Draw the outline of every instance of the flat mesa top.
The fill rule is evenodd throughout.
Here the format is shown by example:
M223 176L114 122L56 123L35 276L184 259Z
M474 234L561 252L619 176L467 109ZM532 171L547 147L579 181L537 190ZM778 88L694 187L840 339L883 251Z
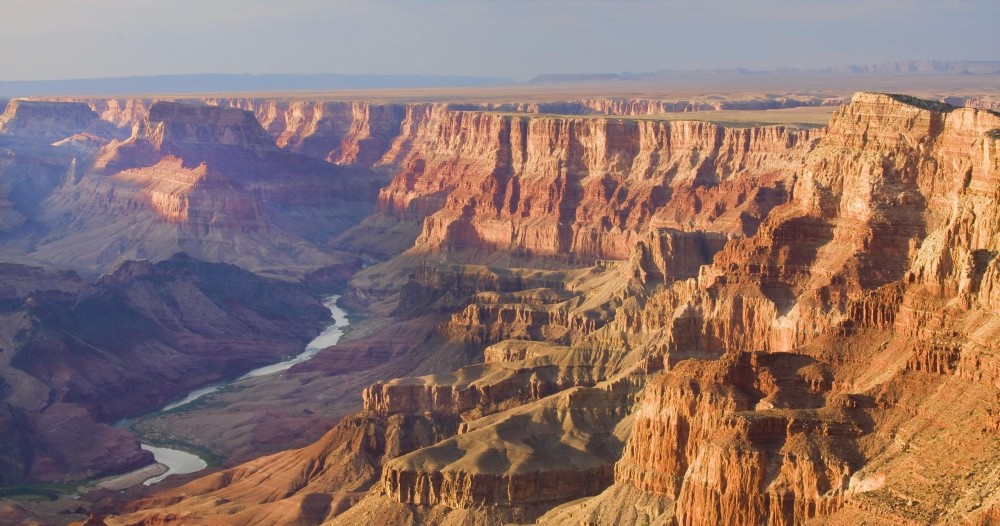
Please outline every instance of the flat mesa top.
M175 92L165 91L126 93L51 94L44 97L99 98L127 98L168 97L172 99L200 99L216 97L228 97L324 101L362 101L382 103L440 102L463 103L535 103L588 98L616 98L673 100L698 99L739 100L796 96L847 97L858 91L907 93L921 98L934 99L951 95L1000 98L999 75L886 75L797 76L679 76L657 81L635 80L503 84L491 86L441 87L371 88L366 89L271 91L253 89L223 92Z
M716 123L733 127L767 125L798 125L827 126L833 113L838 110L839 106L833 106L817 106L767 110L724 110L666 114L656 115L664 120L676 121L681 120L696 120Z

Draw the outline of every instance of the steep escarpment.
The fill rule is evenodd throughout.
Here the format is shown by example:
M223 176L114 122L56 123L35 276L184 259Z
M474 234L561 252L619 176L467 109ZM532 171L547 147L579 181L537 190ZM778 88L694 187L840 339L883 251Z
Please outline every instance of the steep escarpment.
M15 99L9 103L0 118L0 232L6 234L5 251L10 255L21 252L24 243L41 228L36 219L41 211L41 202L65 179L74 175L102 145L121 135L119 131L104 121L85 104Z
M832 372L822 364L803 356L775 353L728 356L717 362L686 361L648 387L626 451L616 468L616 479L650 493L676 499L677 522L707 524L727 521L746 524L760 524L770 520L781 523L801 523L817 514L826 514L838 507L849 485L849 474L861 465L862 458L854 441L864 432L865 417L849 398L826 404L824 398L831 386ZM784 463L775 471L772 460L776 446Z
M274 138L279 147L342 165L375 166L388 149L393 140L400 134L400 127L406 111L406 104L379 104L356 101L351 102L294 100L290 101L259 99L213 99L206 102L222 106L235 107L252 111L263 126Z
M996 236L996 141L989 132L1000 123L1000 115L892 95L860 94L832 120L829 134L807 158L791 203L774 210L754 237L730 243L696 282L705 292L674 287L646 305L664 313L637 313L625 319L653 321L673 332L685 327L684 345L726 355L719 361L682 361L647 387L625 453L616 468L616 486L587 506L574 506L546 516L554 523L605 522L629 505L619 497L640 492L651 505L634 519L651 523L714 524L721 520L737 524L856 523L862 519L898 523L944 523L989 521L997 485L986 465L996 460L1000 444L978 415L989 413L998 400L982 388L995 384L992 364L995 310L980 284L989 282ZM771 354L742 354L759 348Z
M89 99L85 101L101 118L119 128L130 129L145 118L149 111L149 107L154 101L149 99L131 98L114 98L110 99Z
M200 235L218 225L262 235L260 204L241 195L246 186L219 170L198 171L201 164L252 173L264 170L246 161L247 148L275 163L300 165L295 171L332 172L330 165L309 165L284 154L295 152L336 164L368 168L395 175L394 183L380 192L378 213L338 242L383 258L407 249L416 237L416 251L508 250L520 257L550 256L571 250L581 260L625 257L647 223L689 229L716 222L718 231L751 232L769 208L784 199L786 182L774 176L791 174L786 164L800 158L818 132L780 128L726 129L709 124L581 118L516 117L488 111L459 111L447 104L412 104L256 99L209 99L181 104L164 101L113 99L86 101L107 121L120 126L134 123L134 138L107 146L97 155L96 172L123 178L121 193L129 203L147 201L163 220L196 226ZM83 191L57 198L51 208L87 207L72 200L82 193L88 201L105 199L106 186L77 172L73 180L85 179ZM307 231L310 236L341 232L364 216L350 211L338 224ZM79 258L91 266L113 261L114 246L92 241L102 252ZM171 247L214 260L235 247L205 250L190 243ZM61 260L70 257L60 242L41 251L39 258ZM213 187L219 206L196 205L198 190ZM365 196L375 189L356 179L341 189ZM281 226L296 236L316 220ZM222 211L207 218L195 211L202 207ZM302 195L325 192L311 184ZM153 237L153 232L134 232L131 237ZM300 260L318 260L320 256L302 253ZM147 187L131 198L136 183Z
M731 129L701 122L672 122L546 117L515 117L492 113L455 112L432 106L414 115L416 135L391 163L404 167L379 197L379 212L404 219L427 216L414 251L505 250L516 254L550 256L569 253L582 258L623 258L649 225L718 230L729 233L750 233L770 208L784 199L786 181L820 133L779 127Z
M337 164L370 168L377 165L401 131L401 125L410 104L351 101L257 98L205 98L199 99L147 98L115 99L85 99L81 101L90 107L104 120L119 128L130 129L146 119L152 106L159 102L183 103L187 108L202 107L210 113L212 107L239 109L251 113L279 148Z
M192 148L201 147L216 149L220 146L239 146L255 150L275 149L276 145L250 112L224 111L212 106L205 106L160 102L152 104L145 118L140 124L140 129L135 132L136 137L142 137L158 150L172 153L169 148L178 148L181 152L188 153Z

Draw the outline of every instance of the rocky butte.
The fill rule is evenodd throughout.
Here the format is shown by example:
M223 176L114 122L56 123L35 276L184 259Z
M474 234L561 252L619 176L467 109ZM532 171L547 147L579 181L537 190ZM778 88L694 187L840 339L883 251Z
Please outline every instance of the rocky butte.
M55 184L51 196L66 196L66 185L86 184L78 194L111 210L124 203L204 247L214 231L268 247L255 233L281 223L278 244L295 238L313 254L288 281L334 264L323 258L356 253L372 263L341 282L345 304L369 317L346 342L289 372L283 404L294 410L318 399L339 405L331 428L309 445L234 464L121 499L93 500L91 524L624 524L703 525L991 524L1000 521L1000 145L1000 113L893 94L861 92L835 111L826 128L718 124L597 114L644 112L650 101L565 103L565 115L540 114L538 109L428 103L396 104L215 99L195 108L163 101L86 101L95 115L133 130L126 140L107 138L92 154L80 180ZM92 287L142 291L144 280L178 266L238 272L182 257L159 263L128 263L93 286L65 274L53 304L75 304ZM313 193L281 190L334 182L364 189L365 214L324 216L319 202L357 211L341 191L312 199ZM23 192L9 194L15 210L58 231L58 223L34 212ZM62 238L23 235L23 255L34 258ZM284 248L251 263L278 275ZM8 304L19 321L32 307L17 288ZM270 210L253 193L304 205L303 218L290 203ZM81 225L74 235L107 235L103 228ZM229 257L203 248L198 257L213 260ZM17 267L15 276L50 272ZM78 264L98 268L106 261L92 258Z

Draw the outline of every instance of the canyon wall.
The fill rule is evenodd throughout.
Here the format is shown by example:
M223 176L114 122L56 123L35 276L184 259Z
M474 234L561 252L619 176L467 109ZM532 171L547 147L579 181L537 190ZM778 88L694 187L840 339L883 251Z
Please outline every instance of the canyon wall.
M729 128L707 123L573 116L521 115L436 104L384 105L251 100L209 101L251 110L264 125L248 133L191 122L168 128L147 117L129 140L105 147L92 175L150 178L128 153L173 148L187 137L207 136L228 163L250 152L260 160L286 147L330 162L371 166L393 177L375 196L372 223L421 225L409 251L359 273L355 296L389 305L400 323L432 316L439 323L401 378L375 376L361 397L362 407L315 446L219 472L136 504L110 524L151 524L203 520L226 524L279 521L337 524L503 523L598 524L853 524L864 520L900 524L990 523L1000 508L999 340L1000 114L898 95L859 93L821 130L768 127ZM211 181L212 157L193 165L182 157L169 173L191 170L190 181ZM160 220L190 222L194 209L163 205ZM442 370L435 365L458 348L473 365ZM594 104L587 111L644 111L641 102ZM496 254L542 268L507 268L494 262ZM261 185L262 175L252 173L236 183ZM190 160L204 152L177 147Z
M783 201L804 155L824 132L774 127L731 129L703 123L508 115L504 111L544 111L538 108L509 108L484 104L382 104L354 102L248 99L205 99L203 103L251 110L279 147L343 165L360 165L395 174L392 183L381 191L377 205L378 217L421 224L414 252L478 250L507 251L527 257L571 254L584 260L626 257L631 247L651 226L751 234L769 209ZM679 111L662 101L605 98L563 103L580 107L568 113L601 113L615 115L652 114ZM104 117L119 124L137 116L140 101L92 101ZM840 102L835 100L781 98L751 103L752 109ZM738 101L721 101L722 107L745 109Z
M636 116L707 111L738 110L766 110L821 106L839 106L847 101L837 97L781 97L766 97L738 96L728 100L723 97L702 97L686 99L657 99L610 97L596 97L554 102L463 104L452 104L453 109L474 111L481 110L508 112L552 114L559 115L589 115Z
M281 148L344 165L361 165L394 175L391 183L381 190L370 225L378 221L420 225L413 252L460 252L466 249L502 251L525 257L572 255L583 260L626 257L632 245L652 227L709 230L745 235L753 231L770 208L783 201L799 162L823 131L777 127L726 128L706 123L511 115L490 111L460 111L446 104L384 104L246 99L210 99L207 103L251 110Z
M453 251L468 248L509 251L530 256L570 254L583 258L623 258L649 226L669 226L683 230L698 229L744 234L754 229L764 213L783 198L785 182L774 175L788 176L822 132L778 127L727 129L709 123L641 121L589 118L517 117L491 113L456 112L432 106L412 116L418 123L413 140L407 139L396 158L382 160L403 167L379 198L379 212L402 218L428 216L413 251Z
M480 522L534 521L541 507L595 493L593 488L562 473L571 462L533 463L559 448L541 445L550 432L530 427L546 420L538 413L586 388L616 407L641 399L624 434L624 446L615 466L614 485L600 494L544 513L542 523L611 524L628 515L634 523L719 524L850 524L865 516L903 524L987 522L997 508L997 483L989 466L1000 456L993 415L997 404L995 287L1000 114L892 95L860 93L833 117L828 134L811 145L784 179L786 200L776 202L750 232L719 232L703 226L701 235L724 235L717 243L699 242L712 259L700 265L683 263L673 248L685 242L682 231L645 239L610 273L619 273L615 292L596 286L581 299L594 311L614 312L613 319L556 348L494 343L488 363L451 374L380 382L364 394L369 411L461 414L458 436L386 463L380 488L330 523L379 520L376 508L393 517ZM568 409L556 420L583 433L610 432ZM494 298L484 294L458 318L468 328ZM547 477L561 481L558 497L542 491L518 492ZM506 132L486 116L472 115L466 129ZM532 318L515 310L504 326L515 327ZM548 342L551 333L526 332L513 337ZM464 141L453 146L473 154L483 143ZM467 189L497 196L488 183ZM607 463L585 478L601 481ZM531 480L519 480L521 465L530 466ZM595 450L585 446L561 458ZM596 298L620 298L597 306ZM579 400L579 411L594 407Z
M15 99L7 104L6 108L0 118L0 134L9 137L26 138L51 142L67 138L77 134L91 134L101 136L114 136L115 127L103 120L83 102L57 102Z
M208 104L245 109L253 112L265 129L274 136L278 146L297 153L301 153L343 165L375 166L389 148L391 143L400 133L400 127L406 111L406 106L401 104L378 104L362 102L331 102L295 100L287 101L256 99L207 99Z
M1000 452L995 435L973 415L998 402L982 388L996 385L994 361L997 313L991 293L997 242L997 132L1000 115L893 95L860 94L833 118L828 136L809 154L791 202L774 210L754 237L729 243L697 279L701 293L674 286L646 304L645 312L617 317L644 332L661 325L672 331L695 324L695 336L675 339L723 357L718 361L682 361L648 385L616 474L616 485L585 508L581 505L547 515L551 523L601 522L629 505L618 496L644 494L659 505L657 513L639 514L637 521L689 524L748 524L855 523L865 517L900 524L987 522L998 504L987 496L998 489L989 471L973 468ZM945 489L940 485L965 477L961 488ZM891 444L897 433L905 433L905 445ZM742 354L750 350L766 350L769 354ZM915 474L913 465L928 465Z

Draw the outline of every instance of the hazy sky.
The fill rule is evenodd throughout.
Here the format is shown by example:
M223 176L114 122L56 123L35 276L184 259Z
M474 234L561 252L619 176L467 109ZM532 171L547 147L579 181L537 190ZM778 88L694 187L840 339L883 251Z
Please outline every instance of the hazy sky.
M31 80L187 73L378 73L485 75L527 79L541 73L648 71L663 69L818 67L926 58L983 60L1000 58L997 36L1000 25L1000 0L340 0L0 0L0 80Z

